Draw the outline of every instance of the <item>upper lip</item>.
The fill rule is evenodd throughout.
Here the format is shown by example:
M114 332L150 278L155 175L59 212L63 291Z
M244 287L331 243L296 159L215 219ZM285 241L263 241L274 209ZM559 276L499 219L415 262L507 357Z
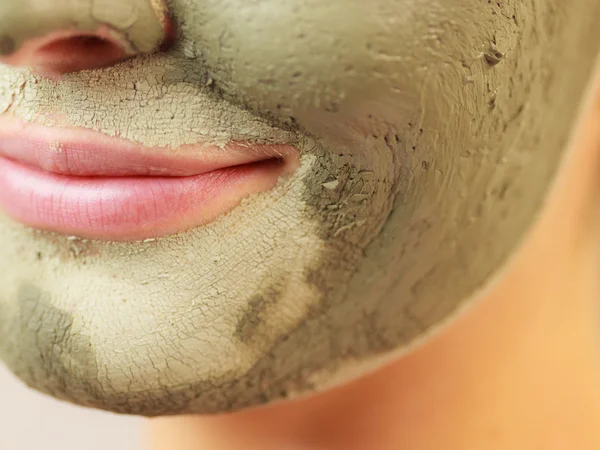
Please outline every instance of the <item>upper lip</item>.
M118 138L108 136L98 132L75 128L53 128L32 124L22 124L11 121L0 121L0 155L28 165L37 167L45 171L65 176L98 177L152 176L171 177L193 176L228 167L273 159L283 159L289 151L289 145L279 144L252 144L241 142L230 143L223 146L200 144L187 145L176 149L152 148Z

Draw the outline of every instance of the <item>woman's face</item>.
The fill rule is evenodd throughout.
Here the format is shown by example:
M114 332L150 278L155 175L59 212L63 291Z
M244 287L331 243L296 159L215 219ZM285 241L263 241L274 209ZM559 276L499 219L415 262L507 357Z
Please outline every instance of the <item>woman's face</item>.
M49 126L60 136L86 129L146 146L147 155L180 155L201 161L210 152L280 150L286 169L264 185L247 180L214 200L217 217L193 216L133 229L117 222L110 233L92 223L81 234L28 222L28 213L5 194L0 219L0 356L17 375L37 389L81 404L120 412L150 415L191 412L210 413L260 405L335 385L386 362L455 314L500 269L534 219L555 173L600 45L599 4L596 0L539 0L531 2L460 0L174 0L168 5L179 35L169 51L136 57L110 67L47 77L7 65L0 68L0 145L11 158L20 158L10 130L27 123L33 140ZM54 13L40 14L41 7L24 13L18 0L1 0L0 37L10 24L51 21ZM63 2L55 14L79 15L87 3ZM125 7L134 0L114 0L104 12ZM184 199L193 206L197 193L188 190ZM52 150L61 153L60 137ZM105 159L120 158L114 150Z

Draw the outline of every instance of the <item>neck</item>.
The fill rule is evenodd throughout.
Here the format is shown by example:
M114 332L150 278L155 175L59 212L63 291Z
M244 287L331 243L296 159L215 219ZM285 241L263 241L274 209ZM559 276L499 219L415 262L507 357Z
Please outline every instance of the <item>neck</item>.
M533 279L528 274L516 271L510 273L511 283L503 283L485 300L468 312L440 336L410 355L379 372L324 395L258 410L222 416L161 419L153 423L155 450L243 450L333 450L396 449L495 450L566 449L593 450L600 439L600 376L597 352L596 315L592 306L600 293L590 269L598 267L596 252L588 251L584 258L594 258L594 264L552 264L552 269ZM588 310L573 308L574 298L590 298Z

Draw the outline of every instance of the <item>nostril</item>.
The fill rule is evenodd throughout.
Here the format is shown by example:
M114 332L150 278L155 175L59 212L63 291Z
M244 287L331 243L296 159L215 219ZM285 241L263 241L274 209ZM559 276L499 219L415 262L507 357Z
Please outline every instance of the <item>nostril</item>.
M115 44L97 36L75 36L69 38L61 39L51 42L43 46L39 50L40 53L51 54L55 54L60 52L65 53L77 53L84 54L88 52L91 52L102 55L114 53L117 49Z
M126 49L122 44L104 37L89 35L77 35L51 41L39 47L31 57L32 61L30 65L42 72L49 73L65 73L88 69L98 68L114 64L128 56Z
M44 75L57 75L87 69L92 69L114 64L135 53L130 49L126 40L117 36L110 30L104 27L95 32L83 34L79 32L55 32L43 37L30 39L22 44L16 51L10 52L9 45L5 44L7 57L0 57L0 61L17 66L28 66Z

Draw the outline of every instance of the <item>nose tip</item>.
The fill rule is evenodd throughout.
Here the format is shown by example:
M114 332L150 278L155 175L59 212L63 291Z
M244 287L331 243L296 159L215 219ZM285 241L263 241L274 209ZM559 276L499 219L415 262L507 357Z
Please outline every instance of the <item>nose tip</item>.
M0 63L16 66L29 66L44 75L55 75L112 65L124 59L135 55L164 49L166 44L173 36L173 28L162 0L104 0L100 2L89 1L88 8L81 8L87 0L51 0L54 5L50 9L49 0L31 0L25 3L29 8L18 5L19 0L0 0ZM89 7L95 4L102 7L89 14Z

